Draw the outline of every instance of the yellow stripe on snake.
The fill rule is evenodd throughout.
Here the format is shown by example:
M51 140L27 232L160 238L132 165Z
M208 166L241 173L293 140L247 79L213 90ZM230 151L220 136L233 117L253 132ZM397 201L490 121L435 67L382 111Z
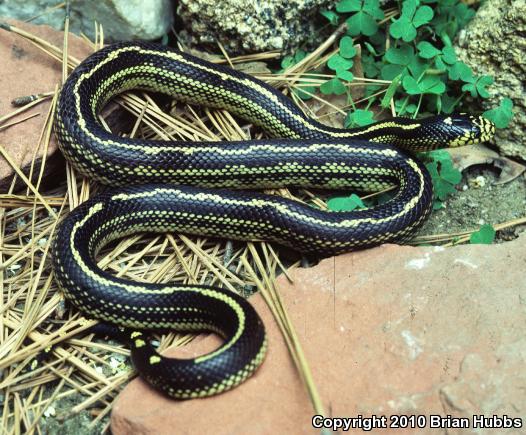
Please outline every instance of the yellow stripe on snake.
M304 115L288 98L255 78L165 47L147 43L135 42L111 45L92 55L72 72L61 91L56 114L56 131L62 153L79 172L112 187L76 208L60 225L53 248L53 264L59 286L75 307L93 317L135 331L130 334L132 359L138 371L149 383L173 398L203 397L228 390L249 377L263 361L266 348L265 329L258 315L244 298L220 288L197 285L142 284L118 278L98 268L95 259L98 251L110 241L139 232L177 232L240 240L264 240L284 245L304 253L327 256L385 243L407 240L429 215L432 201L432 183L424 166L406 152L469 144L489 139L495 130L493 124L481 117L463 115L441 116L417 120L396 118L353 130L337 129L325 126ZM115 95L131 89L161 92L185 102L225 109L261 127L275 139L223 142L152 141L109 134L97 119L101 108ZM398 185L393 199L373 208L348 212L328 212L278 197L245 190L289 186L315 188L375 191ZM213 331L225 338L222 347L197 359L177 360L160 356L141 331L146 330L160 331L173 329L179 331Z

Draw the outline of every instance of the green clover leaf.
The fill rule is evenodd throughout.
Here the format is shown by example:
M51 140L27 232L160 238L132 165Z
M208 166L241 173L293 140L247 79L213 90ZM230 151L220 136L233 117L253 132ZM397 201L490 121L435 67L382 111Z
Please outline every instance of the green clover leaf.
M402 5L402 9L401 14L403 16L409 17L413 17L417 9L419 2L419 0L404 0Z
M407 104L407 102L402 99L399 99L395 100L395 106L396 112L399 116L403 116L407 113L412 114L416 113L417 107L415 104Z
M451 39L455 36L459 29L465 26L475 14L475 10L463 3L457 0L442 0L438 2L432 1L434 3L438 3L435 7L436 15L432 22L432 26L434 27L435 34L443 36L444 35L448 35Z
M436 150L430 151L424 154L433 161L435 161L441 164L445 163L443 162L448 162L452 163L451 155L445 150L443 149L440 149Z
M383 65L380 71L380 75L383 80L392 80L399 75L405 74L407 70L405 66L395 65Z
M369 125L375 122L373 112L366 110L359 109L348 113L346 117L343 125L347 128L361 127L364 126Z
M432 9L428 6L422 6L417 9L413 17L412 24L417 28L428 23L433 19L434 13Z
M333 11L327 10L323 10L319 13L323 16L328 20L330 24L335 26L338 25L339 19L339 17L337 13Z
M490 94L487 89L493 80L488 76L476 76L468 65L458 60L452 43L457 33L473 16L476 8L464 4L462 0L397 0L401 13L385 25L380 23L385 17L382 8L389 12L380 0L335 0L333 8L320 11L327 26L338 25L345 20L348 26L347 32L335 39L339 49L325 61L325 65L319 65L313 73L324 74L329 70L333 74L332 78L321 84L319 93L342 95L349 94L349 82L355 80L352 69L356 66L357 42L361 45L361 64L364 76L370 79L384 79L385 83L374 81L367 83L364 88L365 106L360 106L363 111L354 110L346 116L345 124L349 126L366 125L375 121L370 107L388 108L394 100L396 112L402 116L417 116L420 112L433 113L452 113L457 110L468 95L478 98L487 98ZM504 100L495 108L484 113L499 126L509 125L512 115L512 100ZM303 81L300 76L293 87L294 96L309 100L317 91L310 81ZM299 52L282 60L282 69L287 68L301 60L305 53ZM445 185L440 190L447 193L451 187L446 175L439 180ZM443 168L439 162L436 173L448 173L448 163ZM388 45L386 41L391 35L396 41ZM436 198L435 207L441 201ZM358 42L354 37L360 35Z
M419 56L424 59L430 60L434 60L437 68L441 70L446 70L456 63L456 54L454 48L448 45L447 45L441 50L437 49L434 45L426 41L422 41L418 43L417 48L419 52Z
M474 79L473 72L469 66L462 62L458 61L451 66L448 70L448 76L450 80L461 80L464 82L469 83Z
M406 74L410 64L413 62L416 57L413 48L409 45L403 45L399 48L391 48L387 50L384 57L388 64L384 65L381 70L381 78L387 80L393 80L397 76Z
M423 42L418 43L417 48L421 57L425 59L432 59L441 54L441 50L440 50L436 48L430 43L426 41L421 41Z
M483 98L488 98L490 95L486 89L486 87L494 83L493 77L485 75L477 77L473 77L471 81L462 86L462 91L469 91L473 98L479 96Z
M408 65L413 59L415 54L413 48L409 45L403 45L399 48L392 48L388 49L385 55L385 59L391 64L404 65Z
M415 55L414 57L408 65L408 68L413 77L421 77L430 66L429 62L422 59L418 56Z
M366 36L370 36L377 32L378 28L377 22L375 20L372 16L363 11L360 11L350 17L346 20L348 27L348 31L349 35L353 36L357 36L361 34Z
M336 72L336 74L338 78L342 80L349 81L349 82L354 80L354 76L352 72L347 70L341 70Z
M451 96L446 93L442 95L437 95L436 107L440 113L450 114L454 112L455 108L459 102L459 99Z
M441 58L446 64L453 65L457 60L456 54L454 49L452 46L446 45L442 50L442 54Z
M315 87L310 85L309 82L304 82L300 80L297 84L296 87L294 87L292 91L301 99L306 101L311 99L315 93L316 92L316 88Z
M461 172L456 169L453 165L450 154L443 150L431 151L425 155L433 160L425 165L431 176L434 188L434 196L437 201L435 203L433 207L437 209L442 207L441 202L445 200L448 196L456 191L454 186L460 182L462 178Z
M392 24L390 28L390 35L397 39L402 39L407 42L414 40L417 34L416 28L412 24L410 19L404 16L402 16Z
M332 79L325 82L320 85L320 92L325 95L335 94L336 95L341 95L345 93L346 91L345 85L341 82L341 80L336 77Z
M380 9L378 0L341 0L336 5L337 12L344 13L353 13L346 21L348 28L348 34L351 36L356 36L361 34L367 36L373 35L377 32L378 28L377 20L384 18L384 12Z
M306 52L302 50L298 50L294 55L285 56L281 62L281 70L277 71L282 73L290 67L298 63L302 60L307 56ZM309 100L316 91L315 87L308 85L300 79L298 83L298 87L293 89L292 91L296 95L303 100Z
M284 71L290 67L298 63L302 60L307 56L306 52L302 50L298 50L294 55L289 55L284 57L281 62L281 68L282 68L280 72Z
M458 21L460 26L463 27L475 16L475 11L473 8L469 8L467 4L460 2L456 3L453 9L453 14L454 18Z
M346 197L335 197L328 200L327 203L329 210L334 211L350 211L354 210L358 208L365 208L365 204L363 202L360 197L355 194L351 194L350 196Z
M492 76L484 75L477 80L476 84L476 88L479 95L483 98L487 98L491 95L489 93L486 89L486 87L491 85L494 83L494 79Z
M374 78L378 77L380 71L380 67L381 63L376 61L374 57L366 54L362 54L362 65L365 76L369 78Z
M499 107L483 112L483 116L495 123L496 128L507 128L509 125L513 117L513 104L512 100L508 98L504 98L500 103Z
M340 0L336 5L336 10L341 13L356 12L361 11L363 6L363 1L361 0Z
M446 89L444 82L440 78L436 76L426 76L422 79L418 81L413 78L414 77L408 75L404 77L403 81L402 81L404 89L411 95L430 94L443 94Z
M495 240L496 232L494 228L490 225L486 224L480 227L479 231L472 233L470 237L470 244L491 244Z
M444 70L448 70L453 67L457 61L457 56L453 47L446 45L435 59L435 64L438 69Z
M454 167L450 157L446 160L442 160L441 162L440 175L442 179L454 185L460 183L462 176L461 172Z
M445 180L441 179L438 169L438 162L432 162L425 165L430 174L432 178L434 189L434 195L439 201L443 201L451 194L455 192L455 187Z
M287 55L289 56L285 56L281 61L281 65L280 63L282 69L285 70L294 64L294 60L293 56Z
M341 56L347 59L351 59L355 57L357 53L357 51L355 47L354 46L353 38L352 38L348 36L345 36L341 38L339 45L339 51Z
M353 60L347 59L343 57L338 54L335 54L328 59L327 65L329 68L335 71L338 78L344 80L348 81L352 81L354 78L353 74L349 70L353 65Z
M346 70L352 67L353 65L353 61L349 59L347 59L343 57L338 54L334 54L334 55L330 57L327 63L327 66L331 69L337 72L342 70Z
M385 15L379 4L379 0L365 0L364 3L364 10L376 19L379 20L384 19Z
M434 15L433 10L428 6L424 6L418 7L418 0L404 0L402 8L401 17L393 22L390 28L390 35L397 39L401 39L406 42L414 41L417 35L417 28L430 22Z

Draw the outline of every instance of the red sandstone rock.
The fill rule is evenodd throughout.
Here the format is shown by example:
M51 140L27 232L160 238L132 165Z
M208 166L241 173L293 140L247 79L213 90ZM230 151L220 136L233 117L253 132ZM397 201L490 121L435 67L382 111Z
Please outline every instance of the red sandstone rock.
M11 104L12 99L19 97L54 91L56 85L60 85L61 81L62 69L61 63L39 49L19 35L0 29L0 117L17 110ZM5 129L0 129L0 142L17 165L28 175L30 164L42 130L51 100L48 100L5 122L7 123L22 119L36 113L40 115ZM0 16L0 21L6 21L57 46L62 48L63 32L59 32L47 26L37 26L11 20L3 20ZM79 59L83 59L92 52L92 48L80 38L74 35L69 35L69 54ZM11 183L13 171L10 165L0 156L0 191L5 192ZM48 157L58 155L56 142L53 135L48 150ZM42 160L42 150L37 155L37 163ZM50 159L48 169L52 169L54 159ZM35 171L38 175L39 162Z
M429 427L429 414L450 415L471 418L472 414L522 416L526 414L526 374L524 370L526 343L524 332L526 289L526 235L519 239L506 244L489 246L475 245L445 249L429 247L417 248L390 245L325 260L313 268L292 270L293 286L283 276L279 280L280 291L302 344L327 411L332 416L419 414L426 415L427 429L408 431L438 433ZM255 295L252 301L265 322L270 340L270 348L266 360L255 376L234 390L212 398L177 402L160 396L139 379L132 381L117 399L112 416L113 434L230 434L321 433L311 428L312 408L288 355L286 348L273 319L261 298ZM205 348L209 350L218 341L212 335L175 352L168 350L167 355L190 356ZM476 433L474 428L467 430L449 429L448 433ZM497 433L479 429L477 433Z

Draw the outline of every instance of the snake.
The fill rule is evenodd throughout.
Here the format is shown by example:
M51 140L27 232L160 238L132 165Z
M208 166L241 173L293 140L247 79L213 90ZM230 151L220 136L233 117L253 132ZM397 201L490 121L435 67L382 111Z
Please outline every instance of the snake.
M58 286L73 306L89 316L124 329L130 342L131 358L139 374L148 384L173 399L203 398L226 391L242 383L260 367L268 347L265 328L258 313L246 299L232 291L215 286L173 283L162 284L130 281L105 271L97 263L97 255L108 243L140 232L183 233L224 239L273 242L321 258L391 242L402 243L412 236L431 213L433 198L432 180L424 164L414 156L416 152L476 143L492 138L495 128L492 122L480 116L465 114L438 115L420 119L396 117L353 129L329 127L306 115L291 99L261 80L220 64L215 64L170 47L137 41L109 45L92 54L75 68L62 86L56 107L54 123L59 147L69 163L81 174L106 186L102 191L76 207L59 225L52 248L53 268ZM179 140L156 140L112 134L100 120L100 112L113 97L131 89L166 94L181 102L226 110L267 132L268 139L227 141ZM395 187L395 192L389 201L369 208L336 212L259 191L285 187L372 192ZM181 359L162 356L151 342L149 334L173 330L181 332L208 331L223 337L219 348L195 358Z

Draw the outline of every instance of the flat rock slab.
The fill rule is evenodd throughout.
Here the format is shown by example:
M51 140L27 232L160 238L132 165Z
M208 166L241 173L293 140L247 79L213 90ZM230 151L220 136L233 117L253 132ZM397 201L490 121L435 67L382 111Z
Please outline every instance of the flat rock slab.
M1 62L0 97L0 118L16 110L11 104L12 100L19 97L54 91L56 85L60 85L62 73L61 62L51 57L17 34L0 29L0 58ZM51 100L48 99L0 125L0 141L14 162L28 175L32 159L45 123ZM0 17L0 21L6 21L13 25L33 34L61 48L64 34L47 26L37 26L10 20L5 20ZM70 34L68 53L78 59L83 59L94 51L85 41L78 37ZM14 172L11 166L0 155L0 192L5 192L9 186ZM47 152L48 157L56 155L57 144L53 134ZM27 117L34 114L40 115L4 129L1 126ZM43 152L42 147L37 153L35 174L37 175Z
M526 373L524 369L526 354L526 235L513 242L494 246L468 245L447 249L431 247L418 248L389 245L324 260L316 268L291 270L294 285L284 277L278 278L279 289L303 347L326 410L331 416L350 417L380 415L390 416L399 414L446 415L469 418L471 429L449 429L447 433L495 433L489 429L473 429L472 415L524 417L526 412ZM173 434L186 433L215 434L320 433L311 426L313 410L292 364L283 340L272 317L260 296L250 299L262 317L268 330L270 347L266 360L257 373L240 387L216 397L189 401L172 401L157 394L138 378L131 382L116 401L112 416L112 430L115 435L133 433L150 434ZM166 351L166 355L188 357L213 348L219 341L213 335L194 341L183 349ZM427 426L418 433L437 433L437 429L430 429L427 416Z

